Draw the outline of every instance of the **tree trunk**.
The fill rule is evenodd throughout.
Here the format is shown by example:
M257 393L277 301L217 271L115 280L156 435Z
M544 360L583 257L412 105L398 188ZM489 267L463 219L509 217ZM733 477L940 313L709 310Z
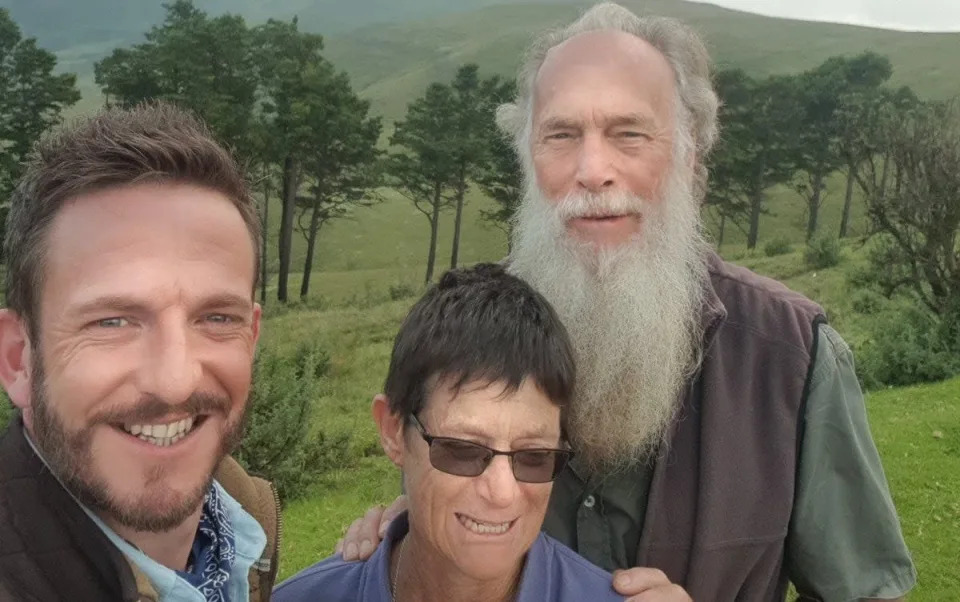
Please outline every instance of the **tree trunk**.
M819 210L821 205L822 190L824 185L822 173L817 172L813 175L811 183L812 185L812 193L808 200L808 221L806 235L806 241L810 241L816 232L818 225Z
M761 187L757 186L751 196L751 200L750 223L747 244L747 248L751 250L755 248L758 240L759 224L763 201L763 191Z
M723 244L724 240L726 220L726 214L721 213L717 245L717 251L719 252Z
M260 303L262 307L266 304L267 274L267 254L269 218L269 171L265 166L264 170L263 191L263 203L261 233L261 264Z
M856 167L851 161L848 165L848 175L844 203L839 232L839 238L845 238L848 234L850 216L852 205L852 198L854 183L856 176Z
M461 165L457 194L457 200L452 250L450 266L452 270L458 266L458 259L461 227L462 213L465 193L467 185L465 169Z
M425 278L425 285L429 285L433 278L435 262L438 232L439 218L441 198L441 186L438 182L435 186L434 196L432 204L432 214L430 218L431 233L427 267Z
M288 301L287 286L291 260L293 223L296 197L298 186L298 166L296 161L291 155L284 160L283 189L284 196L283 201L279 247L278 300L284 304Z
M306 254L303 275L300 292L300 298L305 299L308 294L316 240L318 235L321 224L320 217L321 194L318 186L318 191L315 195L308 235Z

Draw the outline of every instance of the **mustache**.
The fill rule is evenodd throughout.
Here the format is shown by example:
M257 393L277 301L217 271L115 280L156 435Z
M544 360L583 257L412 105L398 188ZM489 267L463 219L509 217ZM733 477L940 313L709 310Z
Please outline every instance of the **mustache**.
M93 421L99 423L124 423L129 424L148 423L173 414L186 414L193 415L223 413L228 413L232 402L229 397L209 393L197 392L181 403L172 403L156 395L144 395L133 407L115 408L109 408L99 413Z
M582 192L572 193L563 198L557 205L555 209L557 216L564 221L577 218L635 214L641 215L649 202L641 196L627 193L621 192L599 194L588 192Z

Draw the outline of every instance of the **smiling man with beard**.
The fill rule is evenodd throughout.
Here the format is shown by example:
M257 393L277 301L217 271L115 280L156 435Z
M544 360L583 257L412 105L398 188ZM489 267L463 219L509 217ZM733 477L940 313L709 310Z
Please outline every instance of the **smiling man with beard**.
M557 478L544 530L604 569L625 569L613 583L618 591L639 600L783 601L790 581L806 600L899 599L917 580L868 425L850 351L815 303L769 279L722 261L703 240L699 211L706 182L705 159L718 136L717 99L711 83L709 57L697 34L674 20L635 15L616 5L601 3L569 26L542 36L528 53L520 74L518 101L499 108L498 122L515 141L528 187L514 229L510 269L533 285L553 304L571 335L576 354L579 381L569 420L577 459ZM402 499L384 513L374 511L352 525L343 541L345 558L368 554L379 532L404 503Z
M271 485L247 475L228 455L241 437L260 322L260 308L253 301L258 272L260 225L245 179L232 158L192 116L162 103L127 110L113 109L40 140L12 199L4 249L7 309L0 311L0 381L19 411L0 440L0 600L47 600L193 602L268 600L276 574L279 507Z

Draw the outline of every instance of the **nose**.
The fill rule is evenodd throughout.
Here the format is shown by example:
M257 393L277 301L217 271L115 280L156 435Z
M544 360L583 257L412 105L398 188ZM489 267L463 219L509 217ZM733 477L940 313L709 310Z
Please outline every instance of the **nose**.
M171 404L184 403L199 387L202 369L195 350L191 344L190 332L185 320L168 319L151 329L140 368L141 378L140 384L142 393L154 395Z
M493 507L503 508L508 507L513 503L518 493L518 483L515 478L509 458L505 456L495 456L484 472L478 479L478 494Z
M578 157L577 182L579 189L594 193L600 193L612 189L616 182L616 176L612 153L603 137L597 134L589 134L584 136Z

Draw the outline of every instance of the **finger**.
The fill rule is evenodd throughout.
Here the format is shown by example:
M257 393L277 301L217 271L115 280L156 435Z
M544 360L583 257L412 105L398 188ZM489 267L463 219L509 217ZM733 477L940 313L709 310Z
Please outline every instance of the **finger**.
M343 551L344 538L341 538L337 540L335 547L334 553L337 554L341 554Z
M620 594L626 596L632 596L656 587L670 585L670 582L666 575L661 570L647 567L635 567L630 569L615 571L613 581L613 587Z
M627 602L692 602L692 598L687 593L680 585L673 584L656 586L628 599Z
M343 559L349 561L356 560L359 555L359 546L360 540L358 536L360 532L363 518L355 520L351 523L343 537L342 553Z
M378 505L370 509L360 521L357 537L358 541L357 557L361 560L365 560L371 556L379 543L380 539L378 532L384 508Z
M396 499L383 513L381 517L378 529L378 536L381 540L385 537L387 529L393 520L408 509L408 498L404 495L400 495Z

